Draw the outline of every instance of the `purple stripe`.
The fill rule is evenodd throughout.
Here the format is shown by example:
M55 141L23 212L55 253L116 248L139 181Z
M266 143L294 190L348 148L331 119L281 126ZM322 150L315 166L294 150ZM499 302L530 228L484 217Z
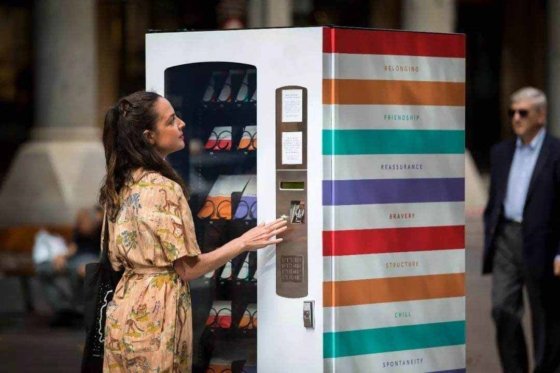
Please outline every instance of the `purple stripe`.
M457 369L441 371L437 371L429 372L430 373L466 373L466 368L460 368L462 369Z
M336 205L382 204L395 203L436 202L455 202L464 201L465 193L464 178L429 178L425 179L382 179L360 180L323 180L323 206Z

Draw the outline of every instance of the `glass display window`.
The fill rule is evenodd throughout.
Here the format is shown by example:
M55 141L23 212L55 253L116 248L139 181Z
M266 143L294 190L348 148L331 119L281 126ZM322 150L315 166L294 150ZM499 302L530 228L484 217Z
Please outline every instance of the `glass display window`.
M255 226L257 219L256 175L257 165L257 138L256 105L257 71L255 66L228 62L187 63L165 69L165 96L173 105L177 113L185 122L186 148L169 156L169 160L188 185L190 192L189 204L193 215L198 241L202 252L210 252ZM193 314L193 372L221 371L225 369L256 369L257 289L255 276L257 260L255 252L241 254L222 267L190 283Z

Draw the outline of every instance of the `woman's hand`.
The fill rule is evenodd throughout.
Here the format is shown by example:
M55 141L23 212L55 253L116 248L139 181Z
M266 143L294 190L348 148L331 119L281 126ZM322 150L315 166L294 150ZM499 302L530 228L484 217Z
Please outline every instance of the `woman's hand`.
M282 238L272 238L287 229L287 221L282 218L266 224L263 223L249 230L239 237L227 243L223 246L215 250L193 257L185 256L180 258L174 262L174 267L183 281L190 281L199 277L222 266L237 255L247 251L252 251L274 244L282 242Z
M283 232L287 229L287 220L280 218L269 223L262 223L246 232L238 238L243 248L243 251L253 251L274 244L282 242L282 238L272 238L275 236Z

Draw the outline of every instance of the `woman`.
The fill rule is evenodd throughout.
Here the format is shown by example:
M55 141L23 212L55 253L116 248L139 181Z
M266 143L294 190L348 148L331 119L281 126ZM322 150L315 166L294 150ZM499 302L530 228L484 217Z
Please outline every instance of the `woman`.
M286 229L286 222L280 219L268 224L261 224L212 252L202 254L196 240L191 212L187 203L187 192L184 184L165 159L168 154L184 148L183 128L185 124L175 113L168 100L153 92L136 92L120 100L106 115L103 136L106 157L107 175L100 193L101 205L106 206L109 234L109 258L114 270L125 269L124 274L115 291L115 295L107 310L104 371L133 371L190 372L192 361L192 331L190 295L187 281L194 279L223 265L240 253L279 243L283 239L273 237Z

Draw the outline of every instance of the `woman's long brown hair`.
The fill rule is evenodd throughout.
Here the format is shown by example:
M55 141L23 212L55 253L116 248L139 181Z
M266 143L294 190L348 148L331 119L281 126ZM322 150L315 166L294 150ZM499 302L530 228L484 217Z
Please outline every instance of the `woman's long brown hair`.
M147 171L154 171L178 183L181 187L184 193L188 198L188 192L182 179L145 138L144 130L155 130L158 115L153 106L161 96L152 92L139 91L122 98L106 113L103 132L103 140L106 162L106 176L100 191L99 202L101 206L105 206L110 220L114 221L120 208L120 200L119 195L122 189L132 181L132 173L137 169L141 168Z

